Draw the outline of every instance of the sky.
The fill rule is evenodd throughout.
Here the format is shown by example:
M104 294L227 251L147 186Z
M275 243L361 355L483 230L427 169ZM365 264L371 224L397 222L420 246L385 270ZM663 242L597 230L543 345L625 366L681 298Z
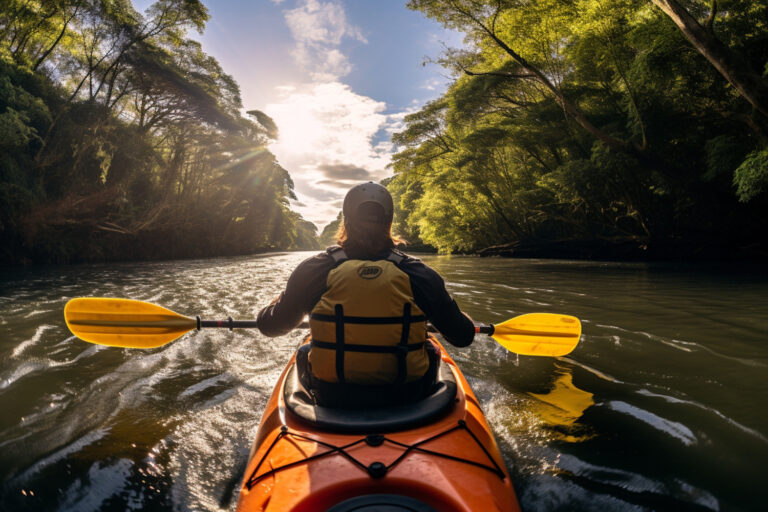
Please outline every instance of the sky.
M402 127L403 117L442 93L450 81L446 71L428 60L438 58L445 47L461 46L462 36L405 7L406 0L207 0L206 4L211 16L203 35L189 34L202 42L204 51L215 57L240 85L244 110L261 110L273 118L279 128L279 139L268 147L294 179L298 201L292 202L292 208L321 229L338 215L345 192L353 185L370 180L378 181L392 174L387 168L394 150L389 138ZM151 0L134 0L135 7L142 11L151 4Z

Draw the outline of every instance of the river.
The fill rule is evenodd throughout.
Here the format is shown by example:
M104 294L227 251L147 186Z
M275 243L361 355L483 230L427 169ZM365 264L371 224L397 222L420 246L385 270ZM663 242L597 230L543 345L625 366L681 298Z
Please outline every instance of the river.
M497 259L427 255L422 258L444 276L448 288L463 309L478 321L495 322L527 312L555 312L579 316L583 325L582 341L570 356L558 358L517 357L480 335L468 349L448 348L480 399L509 467L524 510L640 511L645 510L768 510L768 406L768 278L760 267ZM235 469L246 457L263 409L281 370L305 334L301 330L272 340L255 331L203 330L154 350L127 350L87 344L70 335L61 315L67 299L82 296L110 296L149 300L190 317L250 319L280 291L292 269L310 253L287 253L237 258L6 269L0 272L0 499L3 510L217 510Z

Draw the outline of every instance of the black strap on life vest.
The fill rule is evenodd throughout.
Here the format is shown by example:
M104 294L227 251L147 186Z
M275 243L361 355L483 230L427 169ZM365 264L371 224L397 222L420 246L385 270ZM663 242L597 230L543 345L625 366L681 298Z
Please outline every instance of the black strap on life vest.
M319 321L335 323L335 343L319 340L313 338L311 344L316 347L335 351L336 376L340 383L345 383L344 360L345 352L353 352L391 354L397 356L398 370L394 386L400 386L405 383L407 375L407 356L409 352L424 348L425 342L408 344L411 324L426 321L426 315L411 316L411 303L405 303L403 310L403 315L394 317L366 317L344 316L342 304L335 305L333 315L319 314L311 314L309 318ZM344 337L344 323L376 325L403 324L401 338L398 344L385 346L360 344L346 344ZM327 249L328 254L334 259L334 267L350 259L345 252L339 245ZM385 259L398 266L406 258L403 254L392 250Z
M344 249L339 246L331 246L326 251L332 258L334 262L334 266L337 266L350 259L344 250ZM385 259L385 260L393 262L398 268L405 259L406 255L393 249L389 253Z
M345 344L344 341L344 322L343 307L340 303L335 306L336 342L336 359L335 359L337 379L341 383L345 383L344 368Z
M343 315L343 305L337 304L334 308L335 315L311 314L310 318L314 320L335 323L335 343L312 338L311 346L323 349L335 350L336 377L340 383L345 383L344 358L346 352L393 354L397 357L398 371L394 385L399 386L405 383L407 375L407 357L409 352L421 349L425 346L425 341L409 344L410 330L411 324L426 321L426 315L411 316L411 303L405 303L402 317L352 317ZM368 324L385 324L402 323L401 341L396 345L385 345L349 344L345 342L344 327L345 323Z
M397 347L397 351L398 373L395 382L395 386L400 386L405 383L407 372L407 366L408 344L411 320L411 303L405 303L403 313L403 324L402 328L401 339Z
M387 257L386 260L393 262L395 265L399 267L400 263L405 259L405 255L396 251L392 250Z
M343 249L339 246L334 246L327 249L328 254L331 256L334 261L334 266L337 266L345 261L349 260L349 258Z
M344 323L359 324L374 324L378 325L387 324L399 324L403 323L404 316L388 317L366 317L344 316L343 319ZM336 322L336 315L328 315L314 313L310 315L311 319L328 322ZM410 316L410 323L416 323L426 321L426 315L417 315L415 316Z

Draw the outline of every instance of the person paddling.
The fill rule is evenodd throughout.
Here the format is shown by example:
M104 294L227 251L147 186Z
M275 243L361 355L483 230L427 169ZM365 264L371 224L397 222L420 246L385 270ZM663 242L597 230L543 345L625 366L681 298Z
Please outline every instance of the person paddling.
M430 321L452 345L465 348L473 341L475 329L472 319L463 313L448 293L440 275L421 261L395 249L397 241L392 235L393 201L387 188L369 181L349 189L343 204L343 222L336 239L338 244L300 263L289 278L285 290L269 305L260 311L257 318L258 329L267 336L280 336L297 327L307 314L310 318L311 342L301 347L297 356L297 367L302 384L311 392L319 405L335 407L378 407L416 401L428 395L436 381L439 362L438 350L426 339L426 322Z

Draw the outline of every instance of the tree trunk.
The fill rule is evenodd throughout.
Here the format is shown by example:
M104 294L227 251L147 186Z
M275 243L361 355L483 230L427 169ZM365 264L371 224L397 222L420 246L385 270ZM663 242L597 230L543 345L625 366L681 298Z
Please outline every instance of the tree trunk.
M36 71L37 69L45 60L50 54L58 45L62 39L70 22L77 14L80 7L79 3L75 8L72 14L65 22L58 36L53 43L37 60L33 66L33 71Z
M764 116L768 117L768 85L760 76L753 72L739 56L698 23L690 13L675 0L652 0L675 24L700 53L715 67L728 82Z

